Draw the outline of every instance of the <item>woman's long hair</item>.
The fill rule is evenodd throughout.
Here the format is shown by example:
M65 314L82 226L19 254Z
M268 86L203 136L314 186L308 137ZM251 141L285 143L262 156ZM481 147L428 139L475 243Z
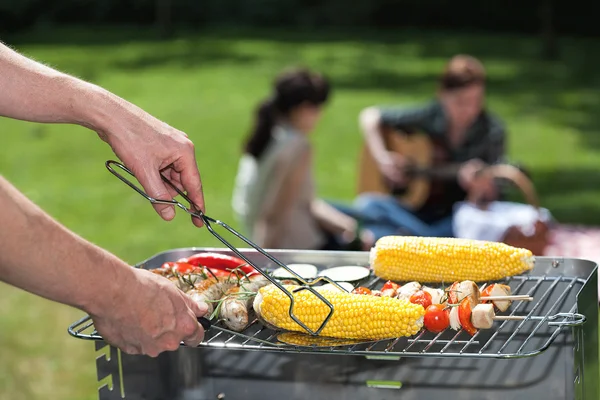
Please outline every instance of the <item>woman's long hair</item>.
M305 69L295 69L286 71L278 76L275 81L272 95L261 103L256 112L254 126L244 145L244 151L257 159L260 158L270 142L273 128L280 117L284 117L296 107L306 103L317 106L324 104L329 97L330 87L328 81L323 76Z

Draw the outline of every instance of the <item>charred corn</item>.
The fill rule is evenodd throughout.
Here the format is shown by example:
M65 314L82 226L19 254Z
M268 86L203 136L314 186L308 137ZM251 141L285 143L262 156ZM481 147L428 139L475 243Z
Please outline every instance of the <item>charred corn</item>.
M322 331L320 335L336 338L349 339L383 339L414 335L423 327L424 308L420 305L395 298L368 296L336 291L319 291L334 307L334 312ZM254 301L254 309L262 320L271 326L282 330L306 333L306 330L289 316L290 298L282 291L273 284L260 289ZM292 294L294 298L294 315L312 330L316 331L321 325L330 311L329 307L310 291L303 290ZM286 284L285 289L291 292L296 286Z
M436 238L418 237L389 236L379 239L371 250L370 261L375 275L383 279L400 281L439 282L451 282L464 280L483 281L496 280L523 273L532 269L534 264L534 258L532 252L526 249L513 247L503 243L453 238Z

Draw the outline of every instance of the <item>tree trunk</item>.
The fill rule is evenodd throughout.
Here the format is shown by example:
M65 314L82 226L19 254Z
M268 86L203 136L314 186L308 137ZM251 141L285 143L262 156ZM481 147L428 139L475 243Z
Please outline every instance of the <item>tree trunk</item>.
M541 22L542 57L547 60L556 60L559 56L559 52L554 21L554 9L553 0L541 0L539 9Z
M156 0L156 23L158 31L159 36L164 39L169 37L173 34L172 13L172 0Z

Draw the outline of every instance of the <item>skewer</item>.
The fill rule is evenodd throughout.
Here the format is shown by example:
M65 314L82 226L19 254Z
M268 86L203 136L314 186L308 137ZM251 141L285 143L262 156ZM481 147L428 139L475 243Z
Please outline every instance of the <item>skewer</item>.
M494 316L493 319L496 320L523 320L527 317L523 316L509 315L507 316Z
M512 295L508 296L484 296L479 298L482 300L492 300L490 301L499 300L503 300L520 301L518 300L525 301L532 301L533 297L526 295Z

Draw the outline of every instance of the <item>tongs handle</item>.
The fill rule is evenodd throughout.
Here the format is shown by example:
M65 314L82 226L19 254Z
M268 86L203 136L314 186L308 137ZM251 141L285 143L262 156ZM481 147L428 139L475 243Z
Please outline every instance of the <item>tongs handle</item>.
M164 204L176 206L194 217L201 219L204 223L208 225L212 222L216 223L219 222L205 215L195 204L190 198L161 173L161 179L173 189L193 207L193 210L187 207L174 199L168 200L157 199L150 196L129 180L115 170L112 166L115 166L132 176L135 177L132 171L122 164L112 160L106 161L106 166L109 171L123 182L133 189L153 204Z
M205 331L207 331L212 325L212 324L210 320L204 317L200 317L199 319L198 317L198 321L202 326Z
M107 169L115 176L153 204L167 204L176 206L192 216L201 219L209 231L214 236L238 256L286 294L290 299L290 303L289 314L291 318L309 333L313 335L318 335L323 329L333 314L334 308L332 304L320 293L311 286L320 281L325 281L334 285L344 292L346 290L327 277L320 277L309 282L288 267L286 265L223 222L207 216L194 204L192 200L161 173L161 179L172 188L190 204L189 208L174 199L166 200L156 199L150 196L137 186L113 168L115 166L135 178L135 175L127 167L116 161L108 160L105 164ZM294 295L284 288L281 283L253 263L243 254L228 242L212 228L211 223L218 224L276 264L284 269L293 275L296 279L304 284L293 290L296 292L303 290L309 290L323 302L327 305L330 310L326 318L317 330L313 330L297 318L293 312L294 302ZM206 322L199 321L204 326Z

